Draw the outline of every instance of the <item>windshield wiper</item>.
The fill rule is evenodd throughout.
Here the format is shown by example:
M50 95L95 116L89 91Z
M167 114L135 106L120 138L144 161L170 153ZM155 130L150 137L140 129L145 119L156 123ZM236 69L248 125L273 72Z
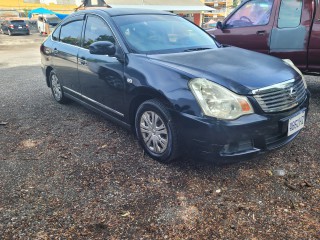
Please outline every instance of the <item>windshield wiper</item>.
M192 49L187 49L183 51L185 52L189 52L196 51L200 51L210 49L212 48L190 48Z

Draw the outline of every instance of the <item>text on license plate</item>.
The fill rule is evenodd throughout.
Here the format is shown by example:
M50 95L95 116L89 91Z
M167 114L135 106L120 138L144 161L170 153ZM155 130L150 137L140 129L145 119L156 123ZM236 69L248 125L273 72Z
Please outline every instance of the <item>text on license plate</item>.
M289 136L295 133L300 130L304 127L305 117L305 111L302 111L302 112L295 116L290 119L289 118L288 127L288 136Z

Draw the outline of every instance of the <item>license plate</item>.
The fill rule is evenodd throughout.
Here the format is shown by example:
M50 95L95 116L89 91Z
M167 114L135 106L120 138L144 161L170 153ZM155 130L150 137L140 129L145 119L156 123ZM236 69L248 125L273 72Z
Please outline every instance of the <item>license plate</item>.
M22 26L17 27L20 29L22 29Z
M288 126L288 136L289 136L297 132L303 128L304 127L305 119L305 111L302 111L297 115L289 119Z

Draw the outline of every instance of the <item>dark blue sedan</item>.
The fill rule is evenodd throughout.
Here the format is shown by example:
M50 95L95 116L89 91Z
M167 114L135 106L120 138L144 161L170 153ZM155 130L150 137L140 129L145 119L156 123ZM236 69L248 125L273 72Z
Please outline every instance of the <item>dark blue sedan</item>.
M161 162L168 162L178 157L184 152L194 153L203 158L221 163L237 157L252 155L283 146L293 140L304 126L309 104L309 93L303 76L289 60L283 60L234 47L220 45L207 33L192 23L179 16L167 12L131 9L99 9L76 12L63 20L41 46L42 60L42 68L45 75L47 85L51 88L54 99L61 104L72 99L134 131L144 150L153 158Z
M28 24L23 20L16 19L14 20L6 20L1 23L0 28L0 33L7 34L10 36L19 34L28 35L30 34L30 30Z

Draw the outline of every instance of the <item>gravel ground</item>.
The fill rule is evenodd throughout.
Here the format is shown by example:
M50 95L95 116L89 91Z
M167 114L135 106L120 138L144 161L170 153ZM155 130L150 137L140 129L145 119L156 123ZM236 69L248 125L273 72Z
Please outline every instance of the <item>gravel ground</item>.
M67 105L60 105L54 102L50 90L46 86L39 66L2 68L0 78L0 239L261 239L320 239L320 175L319 171L320 159L319 155L320 143L320 77L307 77L312 97L308 122L302 132L292 143L281 149L241 163L220 167L194 159L182 159L169 165L162 165L144 155L132 133L121 128L111 122L73 102Z

